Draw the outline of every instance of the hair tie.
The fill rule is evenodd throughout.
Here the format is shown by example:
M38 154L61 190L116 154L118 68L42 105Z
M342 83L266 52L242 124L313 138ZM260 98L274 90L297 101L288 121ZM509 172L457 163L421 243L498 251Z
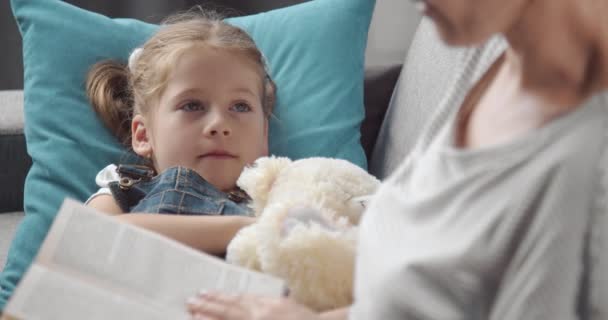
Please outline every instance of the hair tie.
M129 57L128 62L128 67L130 71L133 71L134 68L136 63L140 56L142 51L142 48L137 48L133 50Z

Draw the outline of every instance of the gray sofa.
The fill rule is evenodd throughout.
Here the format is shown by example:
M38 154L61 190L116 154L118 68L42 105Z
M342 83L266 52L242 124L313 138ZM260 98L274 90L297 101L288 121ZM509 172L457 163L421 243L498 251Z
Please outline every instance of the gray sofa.
M375 156L377 160L371 158L381 126L385 123L384 118L394 88L400 73L404 57L419 20L419 16L407 1L397 0L382 0L377 2L370 31L366 56L365 100L366 110L366 117L361 129L362 133L362 142L371 165L376 166L375 173L381 179L389 172L382 156ZM23 93L17 90L9 91L0 91L0 237L0 268L4 267L5 259L15 228L23 216L22 202L24 178L31 163L31 159L27 156L23 134ZM232 1L238 10L238 5L250 7L240 8L242 12L254 12L264 9L283 6L290 3L301 2L296 0L289 2L281 0L259 2L263 8L249 8L256 5L249 1ZM382 154L386 146L377 147L376 154ZM385 129L386 134L392 134L390 129Z

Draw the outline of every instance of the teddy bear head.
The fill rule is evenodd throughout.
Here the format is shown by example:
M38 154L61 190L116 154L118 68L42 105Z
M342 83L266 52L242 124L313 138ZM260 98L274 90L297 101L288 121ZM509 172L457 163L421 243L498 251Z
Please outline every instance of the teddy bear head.
M322 209L326 215L346 218L350 224L358 224L361 214L364 210L367 199L374 193L380 184L379 180L361 168L345 160L319 157L307 158L293 161L287 158L279 157L265 157L258 159L251 167L246 167L236 183L252 198L251 207L257 216L261 215L266 207L275 204L291 208L305 206L312 207L318 210Z

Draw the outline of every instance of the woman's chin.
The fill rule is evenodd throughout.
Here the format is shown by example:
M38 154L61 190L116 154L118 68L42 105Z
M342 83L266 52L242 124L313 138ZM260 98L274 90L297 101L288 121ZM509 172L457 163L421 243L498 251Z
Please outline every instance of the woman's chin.
M487 31L487 26L481 25L477 28L466 28L462 26L466 23L457 23L449 20L443 15L430 13L427 17L432 20L434 26L443 42L450 46L460 47L473 46L481 44L488 40L493 34Z
M466 47L478 45L482 44L490 38L490 36L478 35L470 34L463 32L458 32L453 29L444 27L435 22L436 27L443 42L450 46L457 47Z

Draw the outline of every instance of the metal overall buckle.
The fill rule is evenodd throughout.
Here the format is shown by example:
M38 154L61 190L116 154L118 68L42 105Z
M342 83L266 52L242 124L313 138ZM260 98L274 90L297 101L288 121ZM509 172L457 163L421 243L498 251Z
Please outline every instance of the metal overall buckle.
M119 180L119 185L120 189L124 190L128 190L134 185L142 181L147 181L151 179L154 175L154 170L146 166L140 165L119 165L116 170L120 177Z
M229 192L228 193L228 198L232 201L236 203L240 203L244 201L248 201L251 199L250 198L246 192L241 189L237 187Z

